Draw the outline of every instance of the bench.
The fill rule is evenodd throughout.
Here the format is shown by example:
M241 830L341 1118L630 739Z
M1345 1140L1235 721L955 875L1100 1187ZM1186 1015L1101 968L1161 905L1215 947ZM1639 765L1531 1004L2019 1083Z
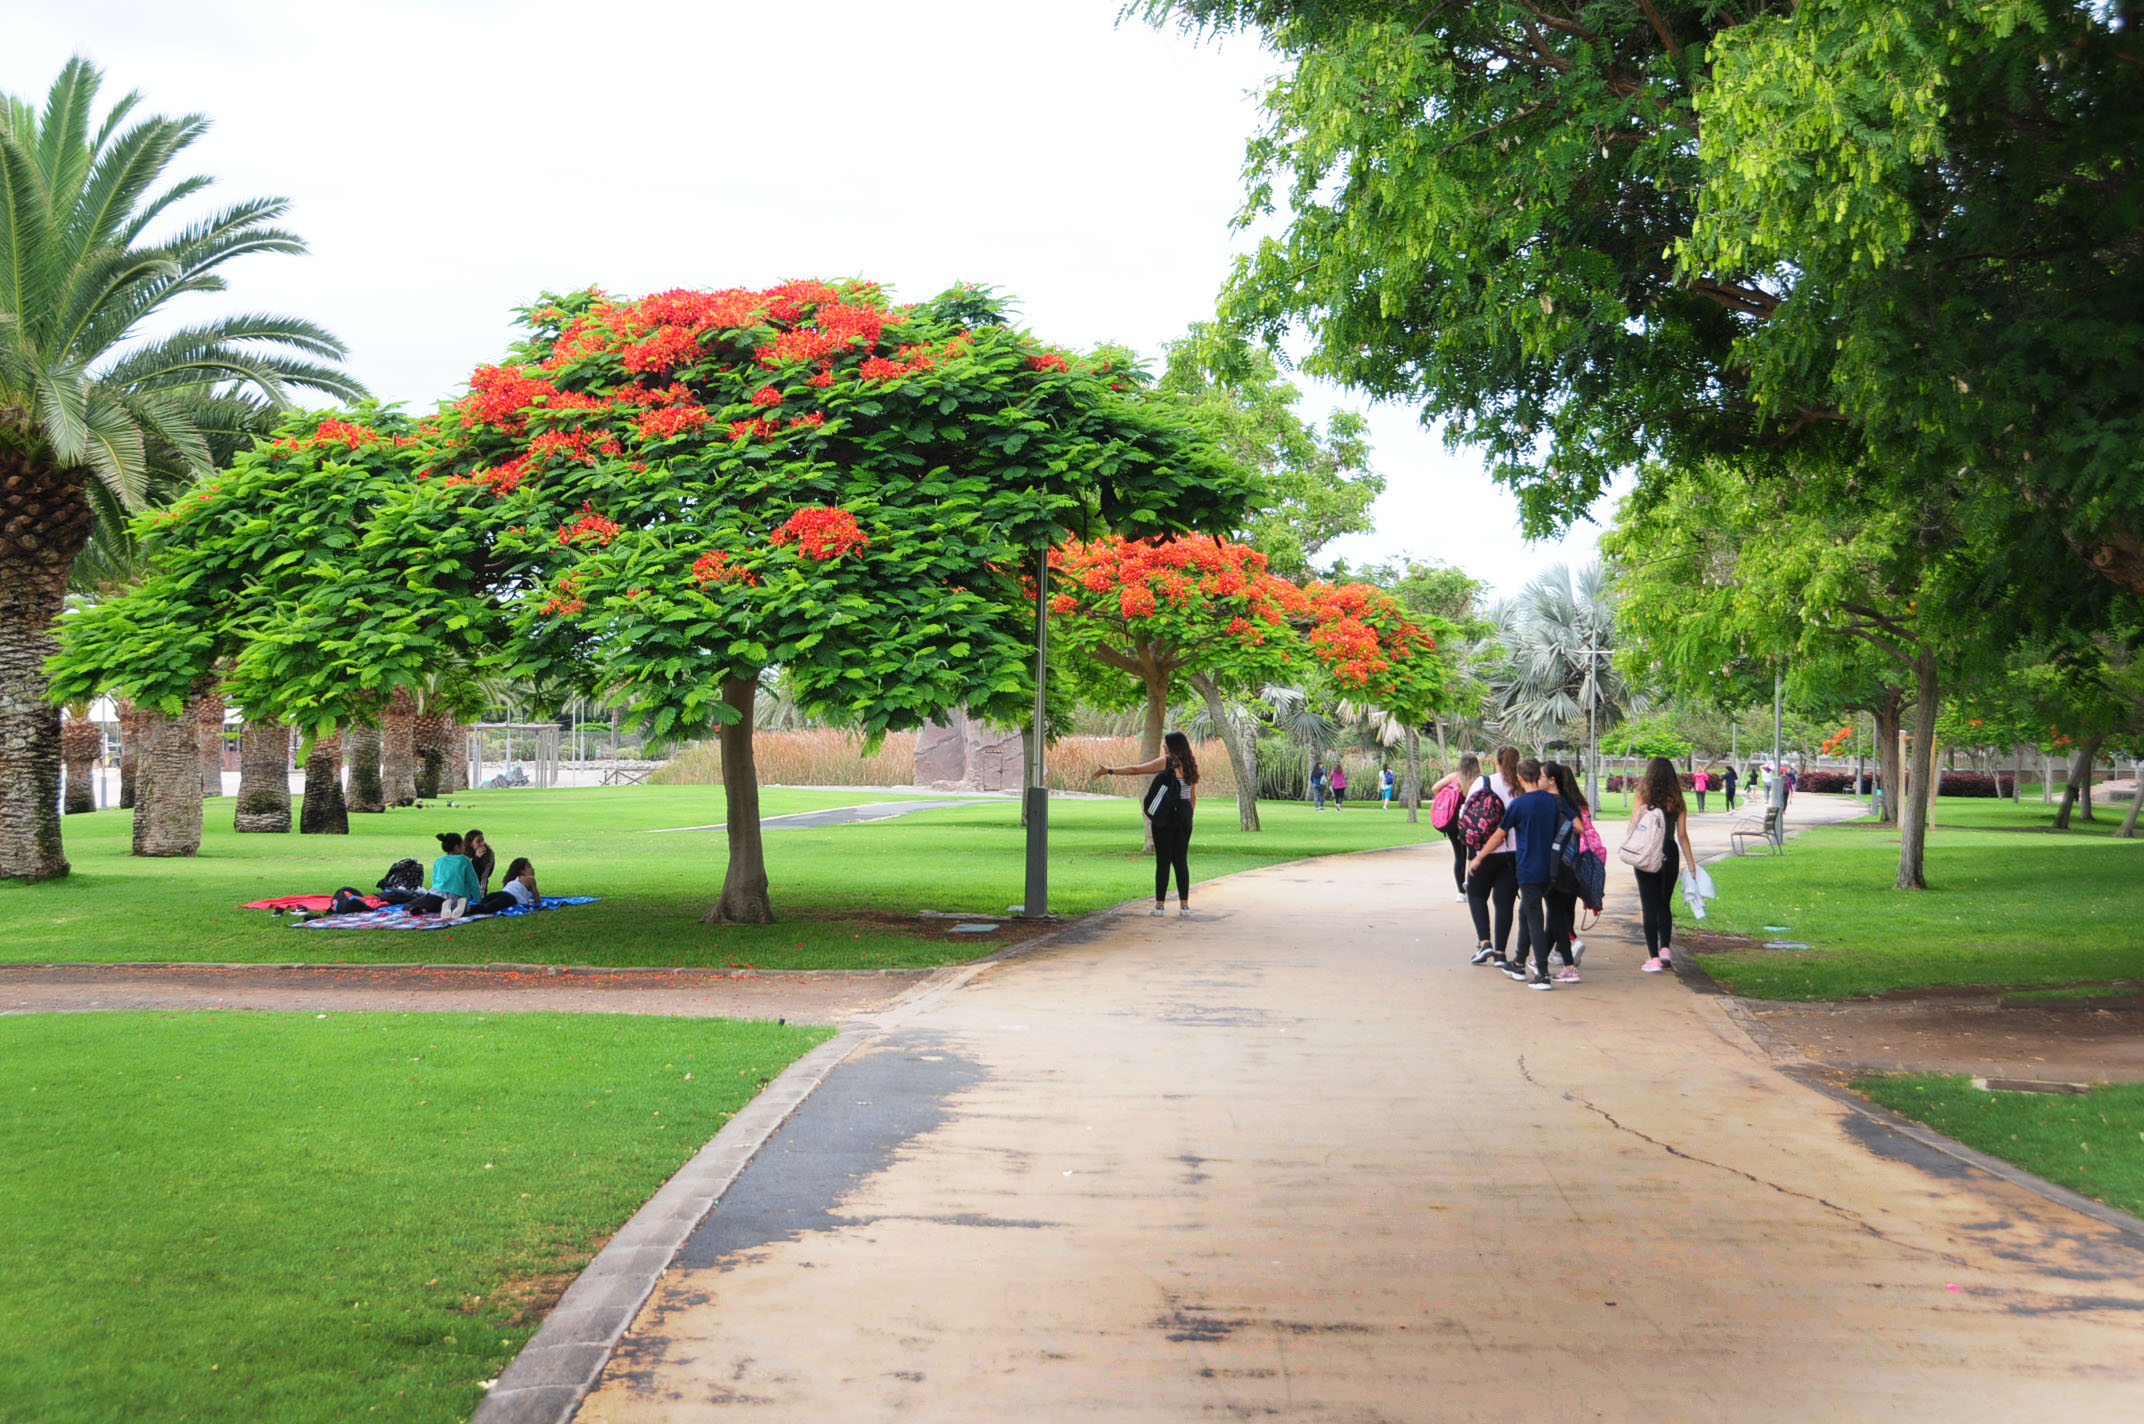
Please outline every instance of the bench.
M1761 840L1769 847L1769 853L1783 853L1784 845L1783 822L1783 807L1767 806L1762 821L1745 820L1729 835L1732 853L1739 855L1744 853L1744 841Z

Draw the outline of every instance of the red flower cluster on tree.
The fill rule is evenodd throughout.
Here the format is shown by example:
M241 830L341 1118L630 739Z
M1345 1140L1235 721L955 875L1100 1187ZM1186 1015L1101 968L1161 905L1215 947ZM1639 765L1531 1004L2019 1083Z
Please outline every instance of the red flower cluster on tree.
M558 532L558 542L563 545L583 544L591 541L600 547L609 545L618 536L619 528L617 523L594 511L591 504L584 503L579 516L571 525L562 525Z
M730 422L728 428L731 440L770 439L779 434L781 428L777 420L767 417L749 419Z
M1091 595L1106 595L1115 590L1115 613L1126 620L1151 618L1163 608L1179 609L1208 604L1215 600L1241 600L1243 610L1227 630L1254 644L1264 639L1259 625L1277 627L1301 609L1303 594L1293 583L1270 574L1265 556L1250 547L1205 536L1186 536L1158 541L1107 539L1072 544L1051 553L1052 565Z
M697 430L706 425L711 417L705 409L695 405L676 405L647 411L639 417L637 424L638 435L644 440L663 439Z
M792 418L787 422L787 428L792 430L800 428L818 428L824 425L826 417L823 412L812 412L805 415Z
M751 396L751 404L756 407L772 407L782 405L783 396L780 390L770 385L762 387Z
M519 435L527 429L520 413L557 395L557 388L548 380L524 375L518 365L478 367L470 382L470 394L459 403L464 429L481 424L494 425L508 435Z
M277 451L296 451L338 444L352 450L377 442L381 439L376 431L356 423L330 418L322 421L312 436L290 437L272 443L271 449ZM397 444L407 443L406 439L397 439Z
M540 613L544 615L573 616L583 611L585 604L579 590L579 576L577 572L570 572L560 579L551 596L540 607Z
M821 506L800 509L769 537L774 545L796 544L799 552L813 559L823 561L839 557L869 543L854 514L845 509Z
M540 466L556 456L590 464L594 463L597 456L617 456L623 454L623 447L614 436L587 430L571 431L547 431L539 434L529 443L528 458L533 466Z
M723 551L710 551L700 555L692 565L691 576L694 585L703 589L714 584L734 582L745 583L756 582L749 571L737 565Z
M1028 365L1038 371L1067 372L1071 367L1066 357L1059 353L1049 352L1028 357Z
M1332 677L1346 687L1367 688L1373 679L1435 648L1434 638L1408 615L1395 598L1371 583L1320 583L1305 588L1305 601L1313 621L1307 642Z
M1855 729L1850 725L1840 728L1823 742L1819 748L1820 754L1830 755L1853 739Z

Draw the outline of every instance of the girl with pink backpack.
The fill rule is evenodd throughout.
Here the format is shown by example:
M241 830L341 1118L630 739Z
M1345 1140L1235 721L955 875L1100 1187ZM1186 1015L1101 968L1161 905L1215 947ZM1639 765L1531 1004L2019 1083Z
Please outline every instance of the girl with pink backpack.
M1480 760L1470 753L1462 756L1457 770L1442 777L1431 788L1431 825L1446 835L1452 852L1452 866L1457 902L1467 903L1465 864L1470 854L1462 841L1458 825L1460 809L1468 790L1480 776Z

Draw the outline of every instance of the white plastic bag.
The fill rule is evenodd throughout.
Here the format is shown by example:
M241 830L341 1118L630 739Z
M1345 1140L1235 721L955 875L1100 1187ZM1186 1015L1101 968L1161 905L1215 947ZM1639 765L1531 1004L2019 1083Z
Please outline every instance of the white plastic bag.
M1694 920L1703 921L1706 917L1706 900L1718 897L1716 889L1708 871L1701 864L1687 868L1680 878L1682 892Z

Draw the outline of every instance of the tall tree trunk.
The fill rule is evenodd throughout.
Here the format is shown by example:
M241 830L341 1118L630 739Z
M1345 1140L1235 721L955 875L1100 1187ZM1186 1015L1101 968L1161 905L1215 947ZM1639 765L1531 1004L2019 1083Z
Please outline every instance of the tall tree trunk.
M2144 808L2144 759L2132 759L2132 781L2133 789L2129 807L2121 825L2115 833L2117 838L2134 838L2137 834L2140 808Z
M62 847L60 710L48 701L45 662L56 648L50 629L61 613L69 568L88 537L93 518L76 471L59 470L19 450L0 446L0 879L40 880L67 874L70 868Z
M1170 689L1168 673L1160 668L1149 655L1141 658L1147 665L1145 676L1145 714L1141 740L1141 761L1150 760L1161 754Z
M415 796L420 799L433 798L452 788L449 784L449 719L438 713L419 713L414 717L412 727L416 759L415 772Z
M450 714L444 717L445 728L443 744L446 750L443 792L458 792L470 789L467 747L468 729Z
M137 760L137 746L141 724L141 713L130 700L115 699L115 712L118 720L119 740L119 797L118 804L121 809L131 809L135 802L135 783Z
M2088 781L2100 748L2108 735L2103 732L2094 735L2078 748L2069 766L2065 791L2053 824L2055 829L2069 829L2072 812L2080 797L2084 782Z
M1405 774L1402 791L1409 823L1418 823L1421 786L1419 729L1409 724L1405 731ZM1438 723L1440 739L1440 752L1443 751L1441 718Z
M195 701L198 736L197 747L200 784L200 793L204 798L223 795L223 733L226 704L219 686L213 686Z
M383 796L388 805L405 806L413 804L417 798L416 780L415 703L406 689L397 688L382 715L382 738L381 769Z
M84 716L68 716L61 723L60 744L65 770L65 813L70 815L92 812L96 809L94 791L95 761L102 748L102 732L98 725Z
M1938 671L1934 653L1924 645L1917 650L1913 668L1915 676L1915 701L1912 755L1914 763L1907 775L1907 792L1902 810L1900 861L1895 885L1897 889L1926 889L1925 850L1928 819L1938 773L1935 764L1936 727L1940 711Z
M2013 744L2013 763L2014 767L2010 799L2015 807L2019 804L2022 781L2023 781L2025 756L2022 744Z
M737 713L736 719L719 727L719 740L725 803L728 862L719 903L704 918L705 923L774 923L765 865L753 742L753 716L757 679L730 679L723 684L723 701Z
M325 834L346 835L349 831L347 804L341 782L344 737L338 732L315 737L304 762L305 780L299 827L301 834Z
M1228 753L1237 784L1237 798L1240 828L1245 831L1261 831L1257 801L1257 773L1255 745L1246 739L1225 706L1216 683L1204 673L1192 672L1188 678L1204 702L1209 716Z
M289 788L290 729L278 720L248 716L241 730L241 771L234 820L235 830L240 833L287 833L292 829L291 796Z
M1873 711L1882 797L1882 813L1877 819L1879 824L1894 825L1898 823L1905 779L1900 737L1902 728L1905 693L1901 687L1887 686Z
M221 701L212 695L188 702L177 717L167 717L154 708L143 711L137 767L136 803L134 808L132 854L147 857L190 857L198 854L203 828L201 737L204 701Z
M349 781L346 802L348 812L362 814L377 813L385 811L381 765L381 730L375 727L353 726L345 733L344 749L349 771Z

